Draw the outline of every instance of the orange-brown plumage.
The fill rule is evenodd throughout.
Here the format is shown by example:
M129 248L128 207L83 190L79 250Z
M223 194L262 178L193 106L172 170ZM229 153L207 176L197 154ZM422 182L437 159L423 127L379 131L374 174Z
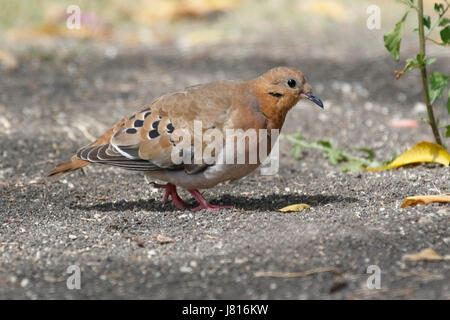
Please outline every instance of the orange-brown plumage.
M200 203L200 208L216 208L205 201L197 190L211 187L221 182L238 179L254 170L261 162L254 164L245 164L222 165L217 162L207 163L203 159L200 163L190 164L184 159L182 163L174 163L172 152L185 139L178 139L177 133L181 130L193 137L200 133L194 129L196 125L201 124L200 136L212 130L225 134L226 130L271 129L282 129L288 111L302 98L307 98L322 106L322 102L311 94L311 88L302 73L294 68L279 67L270 70L262 76L248 82L223 81L190 87L181 92L167 94L157 99L121 120L94 142L82 148L67 162L60 164L49 173L50 176L76 170L93 162L121 167L126 169L144 171L153 178L166 181L166 199L170 195L179 209L185 206L176 193L175 185L188 189ZM245 145L246 154L255 146ZM196 146L188 143L187 147L192 149ZM207 143L203 140L201 144L205 148Z

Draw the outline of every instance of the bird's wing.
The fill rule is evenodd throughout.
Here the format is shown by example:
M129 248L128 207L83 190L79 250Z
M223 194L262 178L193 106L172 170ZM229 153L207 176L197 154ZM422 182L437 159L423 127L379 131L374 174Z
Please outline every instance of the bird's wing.
M82 160L121 167L126 169L144 171L165 169L170 170L184 169L188 172L196 173L205 168L205 164L192 165L174 164L171 157L173 148L180 142L173 139L173 133L178 129L187 130L191 138L191 144L194 140L194 120L201 122L203 131L212 128L223 129L229 117L229 110L232 103L233 92L240 83L229 81L224 81L188 88L184 91L168 94L161 97L118 122L106 133L95 142L79 150L76 156Z

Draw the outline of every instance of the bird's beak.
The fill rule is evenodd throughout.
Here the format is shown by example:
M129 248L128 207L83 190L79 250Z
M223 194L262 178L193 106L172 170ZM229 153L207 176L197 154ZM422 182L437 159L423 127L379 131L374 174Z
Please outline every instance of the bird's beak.
M313 102L323 109L324 107L323 102L318 98L312 94L310 93L302 93L301 96Z

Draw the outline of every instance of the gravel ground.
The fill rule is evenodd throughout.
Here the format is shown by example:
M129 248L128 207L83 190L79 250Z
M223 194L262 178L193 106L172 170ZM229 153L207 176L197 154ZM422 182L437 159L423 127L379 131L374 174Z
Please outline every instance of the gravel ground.
M385 160L421 140L431 140L429 129L424 123L414 130L389 127L391 118L419 118L425 112L420 104L421 93L413 75L396 82L391 72L397 67L387 55L366 54L364 49L357 57L351 47L321 57L303 45L280 40L271 43L273 50L266 51L268 40L245 46L232 44L181 51L174 47L118 47L118 52L106 46L68 50L52 50L20 54L21 65L18 70L0 75L0 146L0 299L132 298L149 299L450 299L450 267L448 261L434 263L401 261L403 255L431 247L442 255L450 253L450 209L448 205L433 205L399 209L406 196L449 192L450 169L434 165L429 165L376 173L344 173L329 165L323 154L305 149L300 162L292 159L290 142L282 139L280 172L273 176L262 176L257 172L237 182L218 186L204 192L213 204L234 204L236 209L217 212L179 212L171 204L163 207L161 190L154 190L141 174L95 165L58 180L43 179L46 172L59 162L68 159L76 150L127 113L164 93L197 83L229 78L249 79L276 65L290 65L302 69L327 107L324 111L303 102L290 112L284 132L302 132L309 140L326 139L343 146L373 147L378 160ZM74 263L81 268L81 290L69 290L66 285L67 268ZM381 268L381 289L369 289L366 284L370 264ZM258 272L302 272L310 270L312 274L294 278L258 277ZM311 203L312 210L296 213L277 213L276 209L294 203ZM449 71L448 58L438 60L437 67ZM163 244L158 241L161 236L170 237L173 242ZM442 109L439 117L447 117ZM342 52L352 52L353 58Z

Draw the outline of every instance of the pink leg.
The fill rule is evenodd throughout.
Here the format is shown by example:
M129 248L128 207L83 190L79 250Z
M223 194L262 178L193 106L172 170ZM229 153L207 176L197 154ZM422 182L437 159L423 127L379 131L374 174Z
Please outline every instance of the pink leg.
M168 200L170 195L172 199L172 201L177 208L183 211L188 204L181 199L176 190L176 186L174 184L168 183L164 185L155 183L154 186L156 188L162 188L166 189L165 195L164 196L163 201L165 204Z
M198 190L188 190L194 197L199 203L199 206L193 209L193 211L198 211L202 209L216 210L225 209L230 209L234 207L232 206L223 206L213 205L208 202Z

